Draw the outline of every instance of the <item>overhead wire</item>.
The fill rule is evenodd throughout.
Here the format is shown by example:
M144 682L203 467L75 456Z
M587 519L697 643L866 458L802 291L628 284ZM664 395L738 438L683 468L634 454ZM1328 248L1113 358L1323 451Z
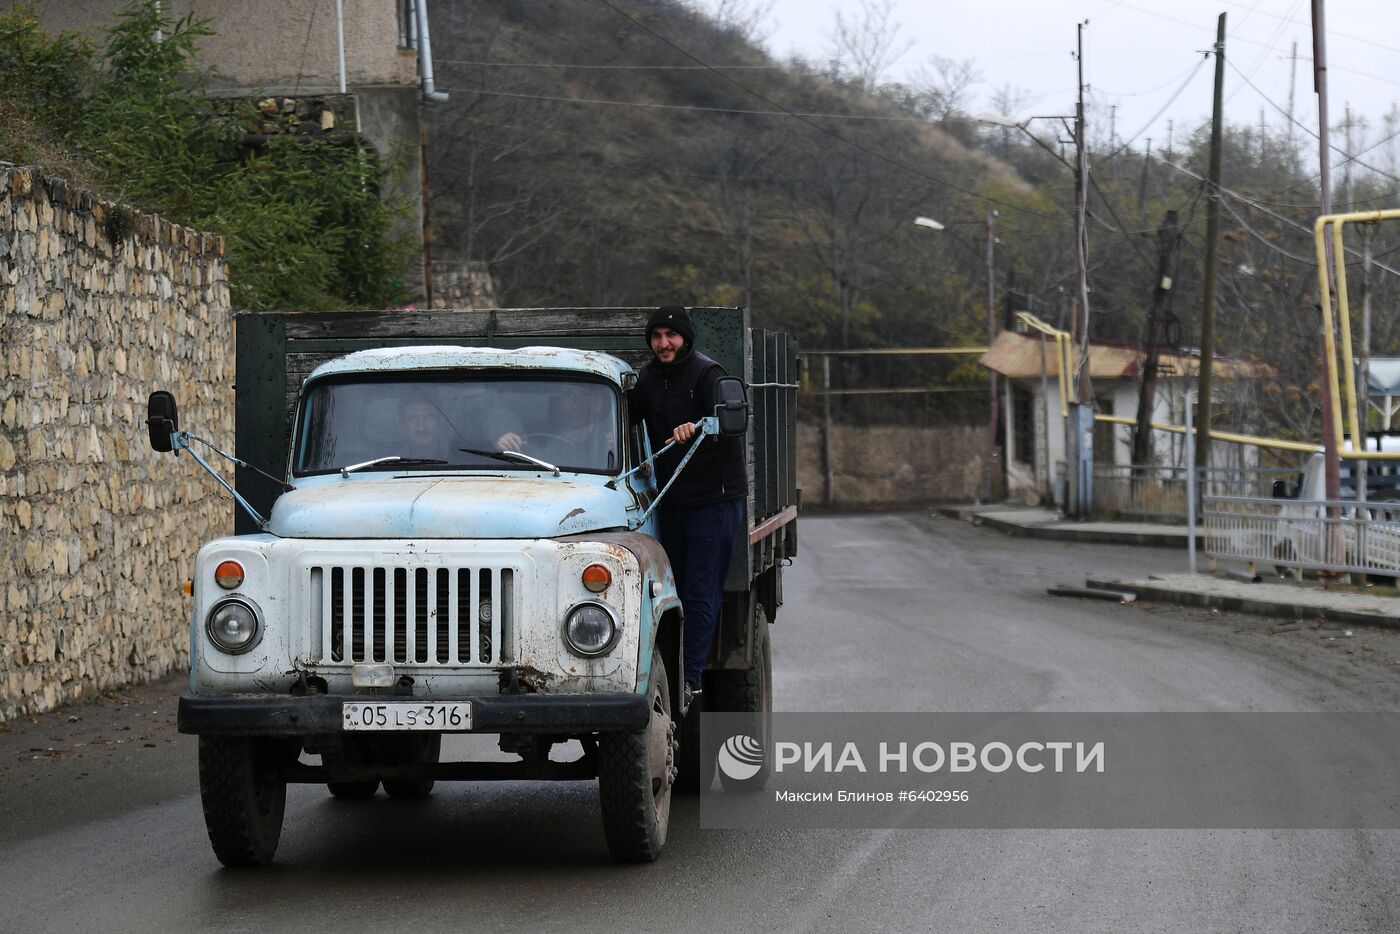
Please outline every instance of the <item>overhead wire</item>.
M500 62L442 59L434 58L434 63L472 67L515 68L544 68L586 70L654 70L677 71L698 71L711 70L704 66L696 65L639 65L609 63L603 64L550 63L544 62ZM785 70L783 65L716 65L714 69L766 71Z
M1283 224L1311 237L1313 233L1312 229L1269 209L1269 207L1221 185L1214 185L1215 190L1221 194L1234 199L1266 214ZM1209 180L1181 166L1161 158L1155 157L1163 164L1203 183L1209 185ZM1385 264L1374 263L1374 256L1372 261L1376 267L1400 278L1400 271ZM1345 252L1355 256L1359 254L1353 247L1344 247Z
M928 124L926 118L915 116L897 116L877 114L845 114L789 111L785 110L770 111L635 101L623 101L593 98L579 98L489 90L480 88L460 87L446 87L442 90L458 93L572 104L671 110L752 116L787 117L858 120L884 122Z
M1271 49L1267 48L1260 51L1249 71L1250 75L1256 74L1270 55ZM1230 31L1230 37L1234 38L1243 24L1250 16L1259 11L1260 3L1256 0L1254 6L1250 8L1244 19L1236 22ZM1281 37L1287 25L1287 21L1281 21L1275 27L1266 41L1266 45L1271 47L1276 40ZM1237 86L1224 98L1227 105L1239 92L1241 88ZM1290 10L1290 15L1297 8L1297 4L1301 0L1295 0Z
M1102 159L1106 160L1113 158L1126 149L1154 124L1159 117L1170 107L1189 85L1203 66L1208 57L1209 52L1203 54L1201 58L1187 75L1185 79L1171 96L1141 128L1119 146Z
M293 97L299 96L300 82L303 76L308 51L319 2L313 2L308 20L308 25L294 86Z
M1226 64L1232 68L1256 93L1287 119L1316 139L1320 139L1320 134L1298 121L1283 108L1272 100L1245 75L1226 60ZM1400 178L1365 162L1336 145L1329 142L1328 148L1346 158L1337 167L1353 162L1364 167L1378 175L1400 182ZM1378 146L1400 135L1400 129L1397 132L1376 144Z
M1385 50L1400 53L1400 47L1386 45L1379 42L1329 28L1328 33L1329 37L1339 37ZM1308 28L1310 24L1306 22L1301 22L1292 18L1292 12L1298 8L1296 2L1288 14L1280 14L1265 10L1257 10L1257 4L1253 11L1260 15L1280 20L1283 25L1292 25L1302 28ZM1218 0L1222 5L1243 8L1244 4L1235 0Z
M763 94L750 88L732 76L714 68L700 58L618 7L610 0L596 0L620 17L744 92L824 135L908 174L945 188L1021 213L1047 218L1054 216L1025 208L958 185L923 171L847 137L787 108Z

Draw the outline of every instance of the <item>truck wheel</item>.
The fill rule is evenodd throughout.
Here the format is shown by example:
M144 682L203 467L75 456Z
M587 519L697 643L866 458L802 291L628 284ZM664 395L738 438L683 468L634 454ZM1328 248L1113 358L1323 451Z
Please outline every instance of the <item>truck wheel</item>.
M344 800L360 800L372 798L377 792L379 785L378 781L359 781L355 782L327 782L327 788L334 797Z
M407 749L389 761L416 764L435 764L440 760L441 734L422 734L405 737ZM423 798L429 796L435 785L434 779L396 780L385 779L382 784L389 797L400 798Z
M215 855L227 867L263 866L271 862L279 844L286 798L286 781L280 766L294 758L299 748L284 741L250 737L200 736L198 756L201 797L207 830Z
M604 831L610 853L615 860L629 862L648 862L657 859L665 843L669 821L672 787L675 780L676 725L672 717L668 678L660 651L653 651L648 696L651 714L649 724L642 730L632 733L604 733L599 736L598 751L599 790Z
M755 641L749 668L742 671L720 671L714 673L716 695L713 710L747 714L745 732L758 742L763 752L763 760L758 772L750 778L734 779L723 770L719 770L721 782L727 791L755 791L765 788L771 772L772 740L772 683L771 646L767 613L761 604L756 604L754 612L753 632Z
M347 736L342 738L342 744L337 751L323 753L323 760L328 766L337 767L344 765L362 765L373 762L371 747L368 740L361 736ZM342 781L327 781L327 788L334 797L341 800L366 800L374 797L379 787L379 782L375 780Z

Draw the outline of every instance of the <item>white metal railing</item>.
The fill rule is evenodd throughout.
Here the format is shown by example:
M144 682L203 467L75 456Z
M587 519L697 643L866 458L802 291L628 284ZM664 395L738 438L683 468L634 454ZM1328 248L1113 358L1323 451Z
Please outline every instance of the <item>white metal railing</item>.
M1096 464L1094 468L1093 497L1093 514L1106 517L1142 518L1180 522L1186 522L1187 468L1161 465L1145 466ZM1275 481L1282 480L1295 490L1301 468L1275 467L1212 467L1198 469L1197 479L1200 493L1219 496L1266 497L1271 496Z
M1248 561L1256 565L1345 572L1400 575L1400 503L1357 504L1354 500L1337 502L1206 495L1200 497L1205 552L1209 557ZM1329 506L1336 514L1328 516Z

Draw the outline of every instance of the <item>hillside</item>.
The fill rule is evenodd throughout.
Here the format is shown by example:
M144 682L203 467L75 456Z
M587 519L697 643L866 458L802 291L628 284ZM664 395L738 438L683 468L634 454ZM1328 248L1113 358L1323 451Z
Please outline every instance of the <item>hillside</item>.
M784 67L742 37L674 2L561 3L542 0L489 0L434 7L433 36L439 84L452 98L431 111L429 157L435 256L489 263L503 305L695 303L751 303L760 321L793 329L810 346L964 342L985 333L977 231L952 228L937 241L911 223L921 213L951 221L981 217L972 194L987 188L1025 188L999 162L968 149L920 116L799 67Z

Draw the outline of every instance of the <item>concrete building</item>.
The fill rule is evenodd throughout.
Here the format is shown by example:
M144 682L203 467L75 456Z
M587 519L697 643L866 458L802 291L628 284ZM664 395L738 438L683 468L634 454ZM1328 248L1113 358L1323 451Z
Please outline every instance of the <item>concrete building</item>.
M1008 497L1040 501L1050 494L1058 504L1063 494L1054 479L1065 456L1065 434L1055 341L1041 336L1003 331L980 362L1005 378L1001 383L1002 426ZM1090 341L1089 366L1096 413L1136 419L1144 356L1142 348L1120 344ZM1195 355L1160 354L1152 420L1160 423L1185 424L1185 392L1195 388L1199 361ZM1132 428L1099 422L1094 433L1094 459L1097 464L1132 465ZM1231 386L1236 381L1267 375L1269 368L1256 362L1216 359L1213 373L1219 385L1215 394L1217 407L1232 397ZM1156 464L1182 467L1186 461L1183 435L1157 431L1153 433L1153 459ZM1258 452L1251 447L1220 443L1211 447L1214 466L1254 466Z
M192 14L207 20L215 34L200 40L200 65L209 71L210 96L235 97L253 95L283 99L325 98L343 126L347 117L383 158L401 160L404 173L385 194L411 204L411 216L404 219L402 228L423 242L424 216L421 106L425 96L437 96L431 82L431 54L421 55L418 3L426 16L425 0L162 0L161 7L173 19ZM39 4L0 0L0 9L29 6L47 32L77 31L100 43L103 30L131 0L48 0ZM425 264L420 258L406 273L404 285L412 295L423 294Z

